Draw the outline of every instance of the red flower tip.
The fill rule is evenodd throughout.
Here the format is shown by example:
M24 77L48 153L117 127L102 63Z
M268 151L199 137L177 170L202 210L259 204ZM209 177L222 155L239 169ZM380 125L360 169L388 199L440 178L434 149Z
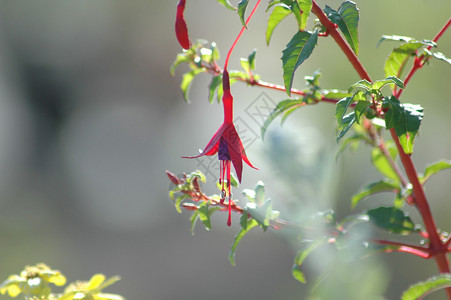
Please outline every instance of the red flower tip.
M189 39L188 31L186 23L184 18L185 0L180 0L177 6L177 12L175 26L175 30L177 39L182 48L187 50L191 47L191 43Z

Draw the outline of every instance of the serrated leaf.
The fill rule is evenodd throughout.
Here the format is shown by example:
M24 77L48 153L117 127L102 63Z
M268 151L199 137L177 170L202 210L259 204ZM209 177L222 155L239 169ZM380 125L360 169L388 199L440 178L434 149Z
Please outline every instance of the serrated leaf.
M384 98L383 106L389 108L385 115L386 128L389 129L394 128L405 153L410 155L413 151L413 145L414 139L420 127L423 116L423 110L422 106L405 103L401 103L393 96Z
M234 11L238 9L232 5L228 0L217 0L218 4L219 3L228 9L232 10Z
M336 105L335 117L336 117L338 124L339 127L341 127L343 123L343 120L346 114L347 110L353 101L353 96L349 97L347 97L339 101Z
M291 9L287 6L282 4L283 5L279 5L275 6L269 17L267 24L266 33L266 42L268 46L269 44L274 30L282 20L290 14L292 13Z
M394 84L399 87L399 88L404 89L404 85L403 81L398 78L394 76L390 76L383 80L378 80L373 83L372 88L373 89L379 90L383 87L388 84Z
M345 1L339 7L338 12L327 6L324 11L332 22L338 25L344 36L356 55L358 55L359 51L358 23L359 21L359 11L357 8L355 3L351 1Z
M242 225L242 227L235 237L229 253L229 260L232 265L235 265L235 257L236 249L239 243L246 233L247 233L253 228L258 225L257 221L253 219L247 219L246 225L245 226L245 230Z
M242 0L238 3L238 7L237 12L240 18L242 25L247 28L247 26L245 22L245 13L247 6L249 2L249 0Z
M385 63L384 68L385 76L387 77L394 76L398 78L401 78L403 72L408 61L410 57L414 55L417 50L423 46L423 43L414 40L406 43L394 49L390 54Z
M414 42L419 42L423 44L425 46L436 47L436 43L434 41L428 40L417 41L417 40L411 37L395 35L383 35L381 39L379 41L376 46L377 48L382 42L389 41L395 41L407 43Z
M432 56L435 58L439 60L441 60L447 62L449 64L451 64L451 59L445 56L443 53L439 52L434 52L433 51Z
M184 74L182 80L180 87L182 91L183 97L186 102L189 102L189 97L188 97L190 85L191 85L193 79L198 75L203 72L204 72L204 69L200 68L201 69L195 69L191 71Z
M278 103L274 109L270 114L266 120L261 128L261 135L263 140L268 127L276 117L277 117L283 113L293 108L297 108L298 107L303 106L306 104L301 100L297 100L288 99L282 101Z
M369 221L378 227L392 233L396 234L407 235L415 231L415 225L412 221L410 217L403 211L397 208L393 207L380 207L367 211L366 215L369 217Z
M349 88L349 92L355 89L362 89L366 91L370 91L372 88L372 84L368 81L364 79L362 80L360 80L354 84Z
M369 196L377 193L386 192L395 192L399 190L400 188L399 183L386 180L381 180L367 185L361 189L358 193L353 196L351 200L351 207L353 208L362 200L363 200Z
M414 38L405 36L393 35L383 35L379 41L376 46L377 48L382 42L389 41L394 41L409 42L413 40L414 40Z
M218 88L218 87L222 85L222 75L218 75L214 77L212 77L212 78L209 85L209 102L212 103L214 98L215 93Z
M433 164L426 167L424 174L420 179L420 180L422 183L423 184L432 176L442 170L449 169L451 168L451 161L448 160L448 161L443 160Z
M298 23L299 30L304 31L307 24L308 18L312 8L312 0L294 0L291 5L291 9Z
M248 204L247 210L249 214L253 219L257 221L259 225L263 228L264 232L266 230L270 224L270 220L272 219L272 205L271 200L267 200L263 205L259 206L254 205L250 205Z
M379 148L374 148L371 153L371 157L372 163L377 170L383 175L395 182L399 182L399 178L397 174L393 168L389 160ZM393 162L398 154L396 147L392 146L387 146L387 150Z
M441 275L434 276L424 281L419 282L409 287L403 294L401 300L415 300L422 299L431 293L441 289L451 287L451 274L439 274Z
M358 101L354 109L355 113L355 119L358 125L359 123L360 125L360 120L363 115L366 115L367 109L371 104L370 102L366 101Z
M298 31L293 37L287 45L286 49L282 51L283 53L282 58L283 66L282 64L284 82L287 94L291 97L291 91L294 74L296 70L311 54L316 45L319 31L318 33L317 29L313 34L306 31Z
M306 283L304 274L303 273L300 268L302 264L309 254L311 253L319 247L325 244L328 241L324 238L323 238L316 240L310 244L310 245L303 249L298 252L294 260L293 268L292 269L292 274L294 278L302 283Z
M337 137L337 143L339 142L342 137L346 134L355 122L355 112L352 112L347 115L343 117L341 126L338 128L341 130Z

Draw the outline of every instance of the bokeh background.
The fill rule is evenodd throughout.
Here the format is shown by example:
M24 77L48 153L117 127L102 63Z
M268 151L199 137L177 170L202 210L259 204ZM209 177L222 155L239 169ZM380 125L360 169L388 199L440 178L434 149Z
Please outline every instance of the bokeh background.
M311 286L301 286L291 277L290 270L295 253L285 233L253 231L240 244L237 253L237 266L232 267L227 260L228 251L239 225L236 218L231 228L225 227L225 215L219 214L213 218L213 229L208 233L199 225L193 237L189 231L189 213L177 214L167 195L169 184L164 170L180 173L205 168L201 161L180 159L184 155L192 155L207 142L221 122L221 105L207 103L208 76L200 75L190 90L191 104L184 103L179 88L184 66L171 78L168 69L180 49L173 34L176 1L134 0L121 1L101 0L56 1L52 0L2 0L0 6L0 279L21 271L24 265L44 262L62 271L70 281L89 278L96 272L121 276L122 280L109 289L131 299L302 299ZM235 84L233 88L237 114L247 127L248 155L260 171L245 168L242 188L252 188L260 178L265 181L268 198L272 198L274 207L293 220L304 211L333 208L341 218L350 212L350 196L364 184L379 179L379 175L370 168L368 148L344 153L336 160L334 106L320 105L298 110L282 128L275 122L263 143L258 135L260 119L251 120L250 115L264 103L275 103L286 98L285 94ZM451 2L447 0L360 1L360 58L374 79L383 78L383 63L394 43L376 44L383 34L397 34L430 40L450 17ZM415 146L414 159L420 172L428 164L443 158L451 159L451 110L450 65L435 60L414 77L403 96L404 101L421 104L425 110L425 118ZM364 262L349 264L330 253L321 253L318 260L337 267L338 281L329 283L328 290L366 290L366 295L382 293L386 299L395 299L413 282L424 279L437 272L433 262L399 254L384 254ZM294 21L286 20L277 28L269 47L264 44L266 14L262 6L231 58L231 68L239 68L238 60L257 48L257 71L265 81L281 83L281 51L294 33ZM191 37L215 41L224 55L240 28L238 16L212 1L188 1L186 15ZM359 79L331 39L321 39L311 59L297 71L294 86L304 88L303 76L312 74L319 67L323 73L321 83L324 88L345 88ZM428 182L427 193L440 228L451 228L449 211L451 173L444 172ZM439 42L439 50L451 57L451 31ZM318 1L323 8L326 3L337 9L340 1ZM357 208L355 213L373 205L370 200ZM384 195L377 203L390 203L390 196ZM306 268L315 274L315 263ZM211 178L206 187L213 186Z

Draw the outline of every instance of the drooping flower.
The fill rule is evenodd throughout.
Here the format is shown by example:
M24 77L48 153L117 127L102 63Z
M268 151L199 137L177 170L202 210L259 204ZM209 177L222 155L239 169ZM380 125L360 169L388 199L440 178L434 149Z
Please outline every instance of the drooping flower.
M184 18L184 13L186 0L180 0L177 6L177 11L175 25L175 30L177 39L180 45L181 45L183 49L189 49L191 45L191 43L189 39L188 31L185 19Z
M227 225L231 226L231 210L233 203L231 189L231 165L233 164L239 182L241 182L242 177L243 161L252 168L256 169L247 158L245 151L239 136L233 123L233 98L230 92L230 84L228 70L224 70L223 75L223 95L222 99L224 108L224 122L213 136L202 152L199 155L185 158L197 158L205 155L209 156L217 154L220 161L220 177L219 181L222 188L221 199L221 203L223 203L224 199L228 197L228 207L229 215Z

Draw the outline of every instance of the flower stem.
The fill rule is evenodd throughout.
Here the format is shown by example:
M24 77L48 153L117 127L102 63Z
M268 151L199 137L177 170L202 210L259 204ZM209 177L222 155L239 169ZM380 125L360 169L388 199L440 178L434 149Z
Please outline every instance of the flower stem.
M237 43L247 26L252 17L259 5L261 1L262 0L258 0L253 9L249 15L245 22L245 26L242 26L241 30L240 31L232 45L229 50L225 60L224 69L225 70L227 69L229 60L232 52Z

